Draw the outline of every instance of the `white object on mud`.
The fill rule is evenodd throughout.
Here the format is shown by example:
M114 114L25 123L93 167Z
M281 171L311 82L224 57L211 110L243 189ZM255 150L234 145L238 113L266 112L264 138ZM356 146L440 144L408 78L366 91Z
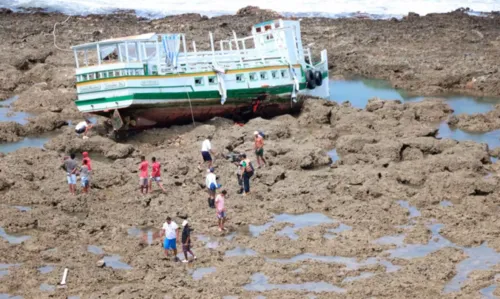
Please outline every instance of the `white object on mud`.
M66 285L66 281L68 272L68 268L65 268L64 271L61 283L59 284L62 285Z

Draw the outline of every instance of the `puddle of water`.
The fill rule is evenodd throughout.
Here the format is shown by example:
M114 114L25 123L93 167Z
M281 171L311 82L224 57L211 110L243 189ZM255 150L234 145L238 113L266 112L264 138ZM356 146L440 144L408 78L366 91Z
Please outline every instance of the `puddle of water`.
M22 264L4 264L0 263L0 278L9 274L9 268L12 267L18 267Z
M399 200L397 203L402 207L408 209L410 214L409 217L410 218L418 217L422 215L421 214L416 207L412 206L411 207L407 201Z
M251 225L249 227L250 232L254 237L259 235L266 230L276 223L292 223L294 227L287 226L277 233L277 235L282 235L287 236L291 239L295 240L299 238L294 232L298 230L307 227L311 227L323 224L334 223L334 220L321 213L306 213L308 214L295 215L285 214L275 215L272 221L261 226L257 226Z
M440 205L443 207L450 207L454 205L449 201L445 200L444 200L440 202Z
M46 291L51 292L55 291L55 286L53 285L45 284L47 283L42 283L40 286L40 290L42 291Z
M132 268L131 266L125 263L120 261L121 257L118 255L113 255L111 256L105 256L103 259L105 263L105 266L108 267L115 269L122 270L131 270Z
M21 296L12 296L9 294L4 293L0 293L0 299L23 299L23 297Z
M73 296L68 296L68 298L66 299L80 299L80 296L75 295Z
M210 237L203 235L196 235L197 239L205 243L206 243L205 247L210 249L214 249L218 247L219 243L217 240L214 240Z
M52 266L44 266L39 268L38 267L38 271L42 274L46 274L51 272L56 268Z
M27 118L32 116L31 114L24 112L15 112L11 110L11 104L19 98L18 96L15 96L10 98L3 101L0 101L0 121L8 122L11 121L19 123L23 125L27 123L29 123L28 122Z
M340 223L338 227L334 229L328 229L327 232L329 233L325 234L324 233L324 237L328 239L333 239L339 234L345 231L348 231L352 229L352 227L342 223Z
M336 162L336 161L340 160L340 157L339 157L337 152L336 149L334 149L332 150L327 153L330 157L332 160L332 162Z
M0 237L7 241L11 244L19 244L31 238L31 236L16 236L7 234L3 228L1 226L0 229Z
M375 240L374 243L384 245L388 245L393 244L399 247L403 246L404 244L405 235L396 235L394 236L385 236Z
M104 251L100 247L93 245L88 245L87 247L87 251L89 252L97 255L104 254Z
M497 287L496 284L493 284L480 290L480 294L481 294L483 298L488 299L497 299L498 297L494 295L494 293ZM495 276L495 280L497 277L498 276Z
M482 133L471 133L465 132L459 129L453 129L449 127L447 123L444 122L440 124L438 133L437 138L448 138L453 139L459 141L473 141L479 143L486 143L490 149L492 149L500 146L500 130L495 130L490 132Z
M48 142L51 138L55 136L60 133L54 131L52 132L47 132L39 135L35 137L34 136L30 137L26 137L19 141L10 143L0 143L0 152L5 153L10 153L15 151L21 148L31 147L36 148L44 148L44 144Z
M229 241L232 241L236 235L236 232L234 232L230 234L226 236L225 235L225 239Z
M268 278L264 274L260 273L256 273L251 276L251 283L244 286L244 289L248 291L255 291L259 292L275 290L296 291L319 292L328 292L345 293L346 290L330 284L325 282L308 282L300 284L272 284L268 283Z
M32 210L30 207L22 206L14 206L14 208L18 209L20 211L24 212Z
M151 227L143 227L139 228L137 227L133 227L128 229L128 235L141 238L141 240L142 240L149 245L151 245L155 239L159 238L160 232L159 230Z
M217 268L213 267L208 267L206 268L198 268L193 271L192 276L194 280L201 280L204 276L215 272Z
M356 80L330 80L329 84L330 92L330 99L340 103L349 100L353 107L364 109L369 99L376 97L387 100L400 100L403 102L414 102L423 100L424 97L409 97L404 91L395 89L386 81L370 79ZM441 96L447 100L447 104L453 109L455 114L462 114L485 113L492 110L499 100L494 98L479 97L475 98L462 96L448 95L450 96Z
M370 272L362 272L361 274L357 276L347 277L342 281L342 283L346 283L355 281L371 277L375 275L374 273Z
M226 251L225 254L226 257L245 256L255 256L258 254L254 250L246 248L236 247L236 248L229 250Z
M223 296L222 299L239 299L239 297L237 296Z
M499 159L494 157L490 157L490 159L492 163L496 163Z

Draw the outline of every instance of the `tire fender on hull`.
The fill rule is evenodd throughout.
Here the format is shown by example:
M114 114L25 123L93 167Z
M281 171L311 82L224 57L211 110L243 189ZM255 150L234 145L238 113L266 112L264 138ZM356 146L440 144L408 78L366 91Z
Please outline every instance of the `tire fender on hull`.
M310 89L314 89L316 86L315 78L315 74L314 74L313 70L307 70L306 72L306 76L307 88Z

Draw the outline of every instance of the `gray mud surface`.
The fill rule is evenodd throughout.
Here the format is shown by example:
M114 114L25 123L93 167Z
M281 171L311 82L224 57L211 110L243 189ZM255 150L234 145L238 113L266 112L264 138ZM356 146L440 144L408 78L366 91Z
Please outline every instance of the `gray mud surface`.
M483 144L437 138L439 123L446 121L452 126L478 132L500 129L498 108L485 114L452 116L453 110L442 100L434 98L415 103L371 100L364 110L321 100L308 100L299 116L283 115L270 120L254 119L242 127L220 118L202 124L147 130L120 144L94 133L88 140L79 139L67 124L68 120L82 120L75 106L73 54L54 49L52 31L55 22L63 22L68 16L50 13L23 14L0 10L0 99L19 96L11 108L33 114L34 119L26 124L0 122L0 142L11 142L30 135L55 130L60 133L41 148L24 148L0 157L0 297L20 295L26 298L215 298L232 297L301 298L312 295L322 298L479 298L481 293L500 294L495 287L500 268L496 251L500 251L498 209L500 190L497 164L490 161L500 153ZM304 45L315 41L314 49L328 48L333 75L363 75L390 80L394 85L423 95L456 92L499 97L500 16L478 17L456 12L419 17L412 15L400 21L305 18L302 23ZM209 19L195 14L170 17L159 20L142 20L131 14L73 17L57 27L57 44L64 48L80 43L147 32L185 32L201 49L209 46L208 31L213 31L216 39L229 37L234 29L239 36L248 35L251 24L276 17L272 12L244 9L237 15ZM207 207L204 172L199 171L201 140L213 134L212 144L219 153L238 151L252 155L252 134L257 128L267 134L265 155L270 166L258 170L252 180L252 194L244 197L237 194L236 167L220 156L215 162L219 181L229 192L227 233L217 231L215 212ZM164 259L160 240L136 232L157 232L168 215L179 224L187 216L193 228L193 249L199 260L185 265ZM92 192L86 195L69 196L65 174L59 167L65 154L88 151L93 159ZM144 197L138 193L138 156L158 157L168 193L154 192ZM67 288L56 288L65 267L69 269ZM339 159L333 162L327 153L335 148Z

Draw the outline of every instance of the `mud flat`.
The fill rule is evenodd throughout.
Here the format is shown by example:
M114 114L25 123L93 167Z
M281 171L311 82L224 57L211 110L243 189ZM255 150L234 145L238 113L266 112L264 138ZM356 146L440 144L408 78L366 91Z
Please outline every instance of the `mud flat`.
M322 298L408 297L427 298L479 297L483 293L498 295L494 276L500 272L498 208L499 188L498 165L492 164L487 144L438 138L438 124L450 118L453 110L443 101L435 99L413 103L373 100L363 109L321 100L308 100L300 116L280 116L271 120L255 119L241 127L221 118L203 124L145 131L123 144L95 135L85 142L75 136L69 127L41 148L19 149L0 158L0 190L2 199L0 213L0 265L1 275L0 294L19 295L25 298L67 297L168 298L251 298L261 295L267 298L293 298L311 296ZM229 192L227 233L217 232L214 211L207 207L203 172L198 171L200 141L208 135L213 135L213 144L218 152L238 151L251 153L252 133L256 128L266 132L266 156L270 167L258 169L252 181L252 195L245 197L236 194L235 166L221 157L215 161L220 182ZM169 214L178 224L187 216L193 228L193 249L199 260L186 265L164 259L159 240L153 237ZM68 196L64 173L59 167L63 154L84 149L95 155L92 191L89 195ZM160 159L168 194L156 191L144 197L137 191L138 157L143 154ZM65 267L69 269L67 288L56 288ZM327 153L334 149L338 153L334 162Z

